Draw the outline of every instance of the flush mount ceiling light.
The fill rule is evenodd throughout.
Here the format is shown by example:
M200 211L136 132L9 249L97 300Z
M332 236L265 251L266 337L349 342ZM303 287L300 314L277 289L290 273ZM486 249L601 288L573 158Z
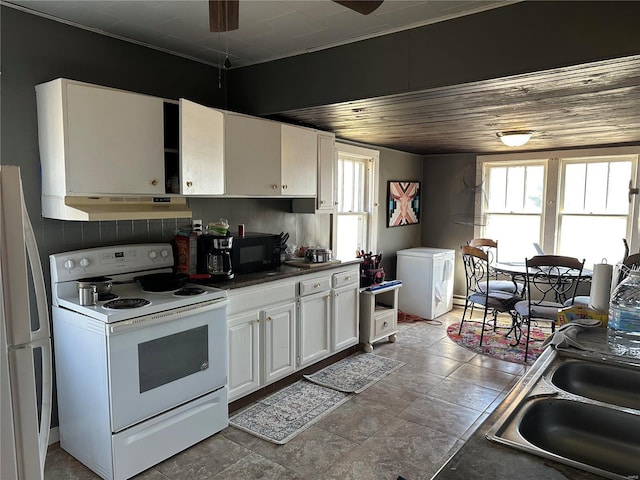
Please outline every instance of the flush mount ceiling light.
M513 131L497 132L496 134L500 139L504 145L511 147L516 147L521 146L527 143L531 137L535 132L531 130L523 130L521 131Z

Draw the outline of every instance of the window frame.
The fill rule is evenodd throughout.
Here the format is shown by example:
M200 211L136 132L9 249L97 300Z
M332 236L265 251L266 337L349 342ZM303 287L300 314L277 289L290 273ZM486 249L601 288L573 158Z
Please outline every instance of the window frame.
M559 210L563 200L563 178L566 164L575 162L602 159L606 161L606 157L630 156L632 161L631 187L638 187L640 183L640 146L623 147L597 148L546 151L506 154L484 155L476 156L476 185L485 185L485 165L496 165L504 162L504 166L531 164L542 162L545 166L543 197L541 235L541 246L547 253L555 253L559 239L560 218L563 214ZM629 243L630 252L640 251L640 236L638 214L640 210L640 195L636 194L632 198L628 216L630 220L627 225L626 239ZM484 188L477 188L475 199L475 217L484 220L486 200L484 193ZM484 232L484 222L474 225L474 237L482 237ZM619 259L609 259L613 263Z
M365 210L362 212L367 214L366 244L365 251L377 252L378 210L379 204L378 200L379 190L379 160L380 152L376 150L341 142L336 141L336 190L334 196L336 200L336 206L332 221L332 231L335 233L332 236L332 250L337 253L338 227L339 206L337 203L339 197L338 192L339 186L337 178L337 173L338 163L342 155L348 157L366 162L364 202Z

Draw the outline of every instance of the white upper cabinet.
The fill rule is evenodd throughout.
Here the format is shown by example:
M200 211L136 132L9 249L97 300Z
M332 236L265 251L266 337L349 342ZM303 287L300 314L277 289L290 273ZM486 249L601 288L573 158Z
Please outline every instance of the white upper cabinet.
M317 176L317 148L316 131L309 129L288 125L265 119L227 112L225 119L225 145L226 191L227 195L268 197L279 196L315 196Z
M181 98L180 103L180 122L179 126L180 146L179 152L180 158L180 176L181 182L180 193L184 195L216 195L225 193L224 180L224 126L225 116L223 111L206 107Z
M165 194L163 131L163 100L158 98L61 79L36 86L38 109L38 122L43 180L43 195L148 194Z
M318 172L317 195L316 209L320 212L333 212L335 208L335 181L336 159L335 134L323 132L319 132L317 138L318 154L317 152Z
M288 196L316 196L317 172L317 131L282 123L281 130L282 153L281 160L281 173L282 177L281 188L281 194Z
M226 177L226 190L228 195L249 196L268 196L279 195L280 189L280 123L239 114L227 113L225 117L225 155Z

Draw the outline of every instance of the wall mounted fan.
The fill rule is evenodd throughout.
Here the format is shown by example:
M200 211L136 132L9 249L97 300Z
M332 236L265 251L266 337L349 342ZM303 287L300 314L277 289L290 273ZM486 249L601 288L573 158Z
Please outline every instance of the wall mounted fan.
M210 32L226 32L235 30L239 28L239 0L209 0L209 8ZM376 10L383 2L383 0L331 0L341 5L360 14L367 15Z

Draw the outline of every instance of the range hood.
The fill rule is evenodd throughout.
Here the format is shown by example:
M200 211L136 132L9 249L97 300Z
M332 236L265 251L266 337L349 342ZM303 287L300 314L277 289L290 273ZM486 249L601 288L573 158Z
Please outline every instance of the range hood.
M153 197L121 196L101 196L81 197L69 196L63 197L42 195L42 213L43 217L62 220L89 221L135 220L148 219L189 218L193 215L187 205L186 199L182 197Z

